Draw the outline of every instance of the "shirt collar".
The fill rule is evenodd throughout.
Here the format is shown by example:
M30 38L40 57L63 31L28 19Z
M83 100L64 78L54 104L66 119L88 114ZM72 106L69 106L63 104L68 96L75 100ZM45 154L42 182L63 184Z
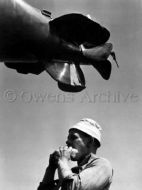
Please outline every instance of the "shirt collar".
M90 154L84 158L82 162L78 165L79 168L80 166L83 170L86 166L87 165L95 159L99 158L94 154L90 153L92 154Z
M90 154L87 156L85 158L79 165L72 168L72 172L77 174L81 172L83 170L84 170L87 165L88 165L94 160L98 158L98 156L95 156L97 155L90 153L92 154Z

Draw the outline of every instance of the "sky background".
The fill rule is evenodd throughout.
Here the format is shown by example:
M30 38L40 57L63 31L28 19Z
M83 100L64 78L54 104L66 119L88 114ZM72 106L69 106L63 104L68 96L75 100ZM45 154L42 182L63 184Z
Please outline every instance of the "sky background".
M78 12L86 15L89 14L95 19L110 30L111 36L109 41L113 43L117 58L120 68L118 69L112 61L112 73L109 81L105 81L92 66L81 66L86 79L87 87L84 91L75 94L69 93L65 93L59 90L55 81L45 72L37 76L32 74L26 75L19 74L15 71L5 67L2 62L0 66L0 162L0 189L11 190L35 190L42 179L45 169L48 163L49 154L61 145L65 144L66 137L68 133L68 129L82 118L87 117L97 120L103 128L103 135L102 146L97 153L101 156L107 158L111 161L114 169L114 178L111 187L112 190L140 190L142 186L142 147L142 89L141 85L142 77L142 0L51 0L25 0L32 5L40 9L46 9L52 12L52 17L54 18L67 13Z

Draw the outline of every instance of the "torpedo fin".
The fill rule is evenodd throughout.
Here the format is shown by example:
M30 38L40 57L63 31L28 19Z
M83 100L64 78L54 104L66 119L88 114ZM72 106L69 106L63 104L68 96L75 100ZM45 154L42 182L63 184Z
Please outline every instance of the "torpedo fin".
M119 65L117 61L116 56L114 51L113 50L110 54L115 62L117 66L118 69L119 67Z
M103 61L95 62L93 65L93 66L100 74L105 80L108 80L110 78L111 70L111 62L109 60L105 60Z
M100 45L106 43L108 40L110 36L110 32L104 27L100 25L100 24L96 22L84 15L76 13L70 13L72 14L67 14L54 19L51 21L50 22L50 26L51 30L55 33L61 38L68 42L74 43L80 45L80 44L84 44L85 42L93 44L95 46Z
M46 70L51 76L54 80L58 81L58 85L60 89L64 91L75 92L83 90L85 87L85 80L84 75L79 65L80 64L76 64L73 62L66 61L60 60L53 60L53 61L47 64L46 64L45 68Z
M62 91L69 92L79 92L83 90L84 89L86 88L83 86L75 86L69 85L64 83L58 82L58 86Z

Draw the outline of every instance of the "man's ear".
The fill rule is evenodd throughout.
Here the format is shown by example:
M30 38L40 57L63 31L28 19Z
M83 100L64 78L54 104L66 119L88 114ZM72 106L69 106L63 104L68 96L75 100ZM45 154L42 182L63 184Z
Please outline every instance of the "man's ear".
M88 148L93 145L94 141L94 140L91 136L87 139L88 141L87 142L87 146Z

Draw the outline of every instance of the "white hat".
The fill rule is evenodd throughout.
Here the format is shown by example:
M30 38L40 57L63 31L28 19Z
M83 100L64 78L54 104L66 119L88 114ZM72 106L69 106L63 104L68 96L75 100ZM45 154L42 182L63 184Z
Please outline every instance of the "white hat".
M88 118L83 118L85 119L82 119L76 124L70 128L70 130L73 129L77 129L89 135L97 140L98 140L100 146L101 144L101 132L102 128L100 126L97 122L93 120Z

